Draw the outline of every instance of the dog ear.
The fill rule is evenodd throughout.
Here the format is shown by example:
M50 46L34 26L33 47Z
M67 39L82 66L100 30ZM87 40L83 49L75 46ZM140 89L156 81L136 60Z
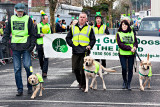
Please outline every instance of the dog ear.
M149 61L149 52L147 56L147 61Z

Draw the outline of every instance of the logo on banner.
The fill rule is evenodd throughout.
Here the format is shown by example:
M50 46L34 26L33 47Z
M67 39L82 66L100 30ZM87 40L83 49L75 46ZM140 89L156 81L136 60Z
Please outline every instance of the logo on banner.
M66 53L68 50L67 44L65 40L61 38L59 38L55 39L52 43L52 48L57 52L59 52Z

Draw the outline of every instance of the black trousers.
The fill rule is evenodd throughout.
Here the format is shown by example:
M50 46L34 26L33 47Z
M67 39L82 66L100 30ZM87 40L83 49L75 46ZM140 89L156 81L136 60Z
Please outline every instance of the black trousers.
M102 66L106 67L106 59L94 59L99 62L101 61Z
M43 73L47 73L48 71L48 58L45 58L43 50L38 50L38 56L40 65L42 72Z
M83 66L85 54L73 54L72 57L72 68L74 71L77 81L79 84L80 85L81 85L84 89L86 84L85 80L85 76Z
M130 84L132 79L133 73L133 68L134 60L134 56L132 55L130 56L119 56L121 65L122 67L122 73L123 81L129 83ZM128 81L127 78L127 71L128 73Z

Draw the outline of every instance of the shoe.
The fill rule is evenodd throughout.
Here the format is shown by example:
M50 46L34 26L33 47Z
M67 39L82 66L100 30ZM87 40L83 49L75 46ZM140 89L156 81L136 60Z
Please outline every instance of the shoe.
M15 95L18 96L22 96L23 94L23 92L19 92Z
M127 82L123 82L122 89L127 89Z
M33 91L30 89L28 90L28 94L32 94Z
M45 78L47 77L47 73L43 73L42 75L44 79Z
M130 90L131 90L131 87L129 82L127 89Z

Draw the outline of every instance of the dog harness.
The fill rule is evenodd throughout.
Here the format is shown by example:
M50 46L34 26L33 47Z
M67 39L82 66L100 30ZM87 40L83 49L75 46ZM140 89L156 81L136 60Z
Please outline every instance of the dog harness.
M37 76L39 82L36 84L31 86L36 86L40 83L43 83L44 82L42 76L38 74L34 74Z
M97 74L99 70L99 64L96 62L94 62L95 66L95 71L91 71L84 69L86 72L94 73Z
M152 67L150 66L148 75L144 75L140 73L140 70L139 73L141 76L150 77L152 76Z

